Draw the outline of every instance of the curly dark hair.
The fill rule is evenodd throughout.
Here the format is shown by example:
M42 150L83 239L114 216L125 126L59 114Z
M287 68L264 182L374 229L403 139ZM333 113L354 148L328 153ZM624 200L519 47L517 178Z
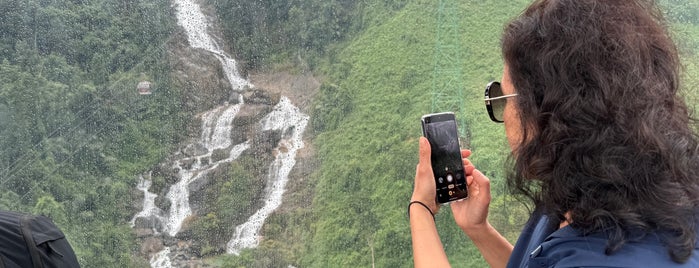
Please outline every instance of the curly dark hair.
M505 27L502 43L503 54L513 84L519 96L515 99L523 129L522 143L513 153L513 170L508 176L508 186L516 193L529 197L552 218L562 220L568 212L572 220L571 226L585 233L602 232L608 234L606 254L611 254L627 243L650 233L657 233L662 237L673 261L681 263L689 259L695 246L699 187L699 144L694 128L696 121L690 117L688 109L679 91L680 64L677 49L670 37L662 14L652 2L636 0L537 0Z

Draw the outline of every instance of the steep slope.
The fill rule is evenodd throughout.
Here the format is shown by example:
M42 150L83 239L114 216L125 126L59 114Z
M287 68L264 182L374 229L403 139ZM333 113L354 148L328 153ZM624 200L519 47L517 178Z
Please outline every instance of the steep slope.
M318 67L325 77L312 111L311 124L319 166L287 196L287 202L294 205L274 214L263 229L265 239L258 249L242 252L241 257L230 257L220 262L225 265L246 266L285 267L289 264L299 267L406 267L412 266L409 230L405 207L410 197L417 155L417 140L420 135L419 117L430 111L433 80L434 66L437 20L437 1L417 0L409 3L398 12L380 19L350 40L339 44L340 49L328 50ZM492 179L494 195L489 218L513 243L527 217L527 209L505 193L503 166L508 153L502 126L492 123L487 117L482 99L483 89L487 82L500 79L502 68L499 41L503 25L525 7L530 1L462 1L458 9L463 60L463 85L466 104L462 115L470 129L474 163ZM443 207L437 217L437 224L448 255L454 267L482 267L486 265L475 248L454 224L448 207ZM689 64L687 80L696 79L696 66ZM682 32L696 35L695 28L688 26Z
M320 108L314 113L313 126L324 128L316 141L323 164L320 170L314 206L317 217L310 247L302 266L319 267L350 266L368 266L374 263L379 267L403 267L411 264L410 242L405 205L409 199L417 156L417 139L420 135L419 119L421 115L429 112L433 79L433 67L437 6L434 1L414 1L398 14L378 27L370 28L347 47L326 68L337 87L328 83L321 89ZM467 104L464 115L473 135L470 143L474 151L474 162L491 175L497 189L501 179L496 171L502 169L502 159L506 156L501 127L489 122L481 100L483 86L490 80L499 79L502 66L499 54L499 32L504 22L522 8L521 4L498 1L468 1L461 4L459 11L464 61L463 86ZM437 219L443 242L454 264L459 267L483 264L475 249L454 225L447 209L443 209ZM507 221L495 223L509 229Z

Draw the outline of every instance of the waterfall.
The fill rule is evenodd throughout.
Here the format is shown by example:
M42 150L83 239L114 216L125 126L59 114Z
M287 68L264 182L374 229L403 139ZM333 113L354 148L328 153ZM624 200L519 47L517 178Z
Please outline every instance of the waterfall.
M150 192L149 191L152 183L150 179L151 174L149 171L148 176L149 179L144 178L143 175L139 176L139 182L136 188L144 193L143 207L142 210L135 215L130 222L131 228L135 227L135 223L137 218L145 218L150 220L155 221L151 228L154 233L158 233L157 223L161 223L165 221L165 219L163 216L163 211L155 205L155 199L158 195Z
M171 249L166 247L166 248L154 255L150 260L151 267L155 268L159 268L172 267L172 263L169 257L168 258L168 254L170 254Z
M298 110L299 109L291 104L287 97L283 97L273 111L262 120L263 130L282 130L282 139L276 149L276 156L269 168L268 177L264 198L265 205L254 214L244 223L236 227L235 233L232 240L228 241L227 248L228 253L238 254L241 249L255 247L258 243L259 232L266 218L276 209L280 206L285 186L288 180L288 176L296 161L295 157L298 150L304 147L302 136L309 118Z
M195 144L190 144L189 147L195 147L199 144L205 148L202 154L195 155L194 157L188 157L175 161L173 166L178 172L179 181L171 187L167 195L171 203L170 212L165 225L165 230L170 236L174 236L178 233L185 218L191 215L191 210L189 202L189 184L205 175L209 172L217 168L219 164L234 161L245 150L249 147L249 142L238 144L231 149L228 158L214 162L210 161L212 153L215 149L227 148L231 145L230 132L232 128L232 120L239 109L241 104L236 105L219 107L206 113L202 117L202 133L200 137L199 143ZM192 161L191 165L184 164Z
M144 193L143 210L135 215L130 225L134 227L137 218L141 217L150 219L155 218L162 228L162 232L172 237L176 236L182 227L183 221L192 214L189 199L189 185L215 169L221 164L234 161L246 150L250 147L250 140L233 146L231 138L233 127L233 120L244 104L243 95L239 94L238 104L231 105L227 104L215 108L202 114L201 134L198 139L185 147L184 154L174 155L179 158L173 162L172 168L177 170L178 181L169 188L166 196L170 202L170 210L166 213L155 206L156 194L149 192L151 181L141 177L137 188ZM253 214L246 222L236 227L234 235L227 245L227 252L237 254L241 249L257 246L260 230L266 218L280 206L288 176L296 162L295 158L298 150L303 147L302 135L309 119L285 97L281 97L279 103L274 107L272 112L265 116L259 124L261 130L278 130L282 132L282 138L275 149L275 159L270 165L263 198L264 206ZM211 53L218 59L233 90L240 91L253 86L248 80L241 77L237 69L236 61L226 54L209 32L211 27L208 20L194 0L173 0L178 24L184 28L191 48L202 49ZM172 247L167 247L150 258L151 267L164 267L181 266L172 262L170 256L176 254ZM214 150L229 150L229 157L213 162L211 157Z
M218 107L202 115L202 133L197 144L189 144L187 148L194 148L199 144L203 146L205 150L195 151L195 156L179 159L174 162L173 167L178 170L178 182L170 187L167 196L171 203L169 212L166 217L159 218L164 224L163 231L171 236L175 236L181 228L183 221L192 214L189 201L189 184L217 168L220 164L235 161L250 145L249 141L234 146L230 149L228 157L215 162L210 161L213 150L229 147L231 143L230 134L232 127L232 121L239 108L240 104L235 105ZM171 249L167 247L160 252L153 256L150 262L152 267L159 268L172 267L169 256ZM146 200L144 200L144 211L146 206ZM190 165L184 164L191 161Z
M216 42L209 33L209 29L210 25L201 10L199 5L190 0L174 0L178 24L184 28L186 32L190 46L194 48L198 48L206 50L216 55L223 67L226 76L233 89L239 89L245 86L252 86L249 81L241 77L237 69L237 65L236 61L227 55Z

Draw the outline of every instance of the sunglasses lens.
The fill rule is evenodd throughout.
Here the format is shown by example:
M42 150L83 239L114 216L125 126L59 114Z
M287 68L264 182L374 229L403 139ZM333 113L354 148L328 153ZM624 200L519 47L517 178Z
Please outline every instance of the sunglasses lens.
M506 102L506 99L499 99L491 101L492 110L493 112L493 116L499 121L503 121L503 115ZM503 93L501 87L499 83L494 83L491 85L490 92L490 98L494 98L503 96Z
M493 81L486 87L485 92L485 97L490 100L486 102L486 107L491 119L496 122L503 123L503 115L505 111L505 105L508 101L505 99L499 99L493 100L493 98L501 97L503 96L502 89L499 82Z

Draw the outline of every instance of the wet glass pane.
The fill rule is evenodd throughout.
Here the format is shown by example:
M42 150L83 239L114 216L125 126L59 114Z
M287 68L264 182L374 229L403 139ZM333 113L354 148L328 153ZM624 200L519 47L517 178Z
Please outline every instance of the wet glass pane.
M439 110L456 112L463 146L474 150L473 162L492 179L493 191L490 220L513 243L528 216L528 209L506 192L504 167L509 153L502 126L491 123L482 101L484 84L501 77L500 35L504 24L528 5L528 1L478 1L220 0L1 0L0 5L0 209L47 215L63 230L83 267L402 267L412 266L411 240L406 211L414 178L421 115ZM699 1L661 0L685 66L685 95L694 108L698 81ZM447 208L437 215L442 240L454 267L481 267L486 264L474 246L455 225Z

